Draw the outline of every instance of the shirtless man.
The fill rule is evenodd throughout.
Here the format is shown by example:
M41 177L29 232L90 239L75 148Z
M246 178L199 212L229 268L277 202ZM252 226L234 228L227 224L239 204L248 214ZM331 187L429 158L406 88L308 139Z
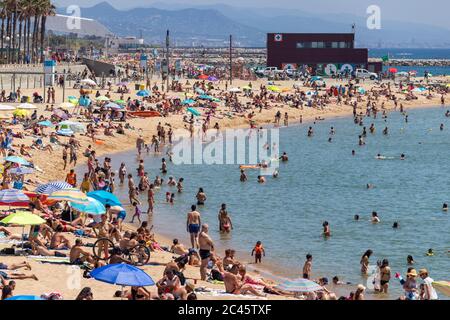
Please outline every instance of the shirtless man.
M136 241L137 235L136 233L131 233L128 231L126 231L123 237L119 242L119 246L121 250L131 249L139 244L137 240Z
M88 262L94 264L95 262L93 258L91 253L88 252L82 248L83 244L82 240L80 239L76 239L75 244L71 249L69 254L70 258L70 263L73 265L83 265L84 262Z
M206 268L207 270L208 263L212 256L212 252L214 251L214 244L208 233L209 226L207 224L203 224L201 232L198 239L199 245L200 251L199 249L199 254L202 260L201 261L200 272L201 276L201 280L205 281L207 277L206 272Z
M259 293L255 288L248 284L244 284L240 279L239 272L239 265L234 264L228 273L226 270L224 273L224 282L225 288L227 293L231 294L240 295L240 294L244 295L250 293L256 296L263 297L266 295Z
M312 258L313 258L311 254L307 254L306 256L306 260L303 269L303 278L306 279L311 279L312 263Z
M187 218L187 232L190 233L190 237L192 246L192 248L199 248L199 243L198 241L199 237L198 235L200 230L201 220L200 214L196 209L196 205L192 205L191 208L191 212L188 213Z
M173 245L171 246L170 251L171 252L173 253L182 256L180 255L188 254L189 252L189 250L185 248L183 244L179 243L178 239L174 239L173 241Z
M56 229L56 231L53 235L51 239L50 245L50 249L56 249L71 248L70 240L62 233L63 231L63 227L62 225L58 225Z
M107 216L108 215L105 214L101 215L101 222L97 223L91 227L96 231L98 230L98 233L96 232L98 239L102 238L111 239L112 237L112 231L116 228L107 220ZM100 256L103 250L104 256L105 257L109 257L108 247L108 243L106 241L102 241L98 243L98 246L99 254Z

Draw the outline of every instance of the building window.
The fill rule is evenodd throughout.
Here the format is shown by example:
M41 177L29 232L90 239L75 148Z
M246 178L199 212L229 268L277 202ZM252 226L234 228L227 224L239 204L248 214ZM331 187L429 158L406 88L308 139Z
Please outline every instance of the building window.
M331 47L334 48L339 48L339 43L337 42L332 42L331 45L332 43Z
M312 47L312 43L310 42L300 42L298 43L297 43L296 47L300 49L306 48L310 48Z

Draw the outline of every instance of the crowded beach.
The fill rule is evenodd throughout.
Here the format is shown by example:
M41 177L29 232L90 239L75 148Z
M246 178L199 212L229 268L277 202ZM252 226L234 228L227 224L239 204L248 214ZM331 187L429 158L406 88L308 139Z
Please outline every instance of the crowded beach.
M156 198L171 203L173 194L163 194L157 190L164 184L173 187L174 192L181 192L189 181L170 179L170 153L164 154L161 150L169 150L179 131L184 130L186 136L195 137L211 129L219 131L228 128L249 128L256 131L265 126L285 127L305 123L307 136L315 135L311 123L338 116L350 116L357 124L365 119L398 111L407 117L409 108L446 105L448 86L445 77L410 78L406 81L389 77L380 81L360 81L349 76L332 79L326 79L306 73L294 79L233 79L231 84L227 79L226 68L201 66L191 63L181 70L176 80L164 81L140 69L138 57L120 57L121 72L113 77L98 77L86 68L77 73L74 85L67 89L63 100L62 86L66 85L64 77L56 79L55 85L39 89L18 89L14 92L2 91L0 98L1 121L0 144L2 155L0 203L0 286L3 300L25 297L42 300L105 300L118 299L141 300L262 299L332 300L366 300L367 290L365 283L348 285L337 275L317 277L312 254L298 258L301 265L291 279L280 281L264 278L256 271L249 272L248 265L264 265L265 250L263 241L257 239L246 260L238 259L232 247L220 252L210 236L214 232L233 233L233 225L239 225L239 220L229 215L225 202L218 210L218 221L203 221L202 206L209 199L200 185L198 193L191 196L197 201L182 214L186 219L186 230L173 230L173 238L162 237L148 222L148 217L159 214ZM401 285L405 294L391 299L410 300L435 300L449 294L449 281L434 281L426 266L415 266L412 259L404 270L390 270L388 259L379 261L370 294L387 294L391 284ZM138 158L136 168L128 168L114 160L114 154L127 150ZM149 174L143 159L151 156L161 158L161 172ZM363 248L360 262L361 274L368 276L371 252ZM243 168L237 175L236 183L265 183L265 177L258 177L258 181L249 181ZM121 274L136 275L136 281L122 283L116 279ZM121 202L116 195L118 188L126 188L130 198ZM332 240L333 234L329 223L324 221L322 234ZM81 165L86 167L84 176L77 176L75 168ZM279 161L295 161L282 153ZM375 211L372 215L372 223L379 223ZM366 143L363 135L359 137L359 145ZM190 242L182 242L187 232Z

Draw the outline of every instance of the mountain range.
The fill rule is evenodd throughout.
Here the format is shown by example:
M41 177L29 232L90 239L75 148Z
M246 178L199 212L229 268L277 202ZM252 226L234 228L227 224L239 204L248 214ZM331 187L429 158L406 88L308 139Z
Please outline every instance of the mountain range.
M442 27L431 26L414 22L409 23L391 20L382 20L381 30L369 30L366 25L366 17L349 14L317 14L298 10L264 7L259 8L251 7L235 7L224 4L206 5L201 5L154 3L149 7L136 8L122 11L115 8L105 1L92 7L81 9L82 17L95 19L103 24L112 32L120 36L143 36L147 43L156 44L163 44L165 40L166 29L170 30L172 43L179 46L226 46L229 35L233 35L234 46L265 47L266 33L271 32L287 33L292 32L306 33L339 32L351 32L352 23L356 25L356 46L374 48L380 47L389 48L450 48L450 30ZM65 8L58 8L58 13L66 14Z

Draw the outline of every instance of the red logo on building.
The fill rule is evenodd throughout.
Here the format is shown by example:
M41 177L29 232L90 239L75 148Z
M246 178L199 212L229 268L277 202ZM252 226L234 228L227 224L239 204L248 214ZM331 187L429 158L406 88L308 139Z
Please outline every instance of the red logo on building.
M283 37L282 34L275 34L274 39L275 42L281 42L283 41Z

